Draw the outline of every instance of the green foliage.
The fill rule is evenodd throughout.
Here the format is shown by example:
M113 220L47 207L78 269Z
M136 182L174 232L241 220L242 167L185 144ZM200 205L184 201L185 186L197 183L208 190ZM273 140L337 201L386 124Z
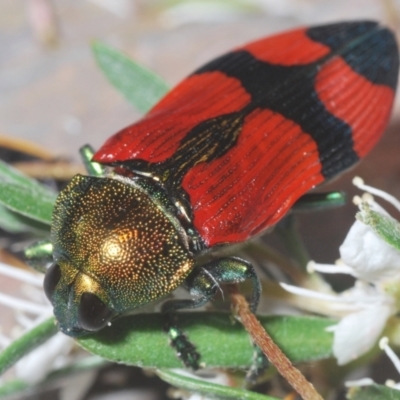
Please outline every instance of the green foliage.
M177 368L182 367L181 361L177 358L174 350L168 344L168 339L166 334L163 330L166 320L162 314L139 314L122 318L116 321L112 325L95 334L78 339L78 343L84 348L92 353L113 361L149 368ZM247 333L239 322L233 323L231 315L226 313L196 312L178 314L180 326L197 348L201 355L201 361L209 367L236 368L246 368L250 366L254 349L251 344ZM332 321L320 318L286 316L282 317L269 317L261 316L259 319L272 337L293 362L300 362L327 358L331 356L332 341L332 334L325 331L326 327L332 325Z
M116 49L96 40L92 46L95 58L100 68L116 89L121 92L130 103L141 112L145 113L170 89L163 79L148 69L135 62Z
M50 318L41 324L33 328L24 335L15 341L2 352L0 354L0 375L13 365L25 355L43 343L57 332L57 328L55 324L54 318Z
M358 388L350 389L347 398L350 400L400 400L400 391L386 386L378 385L373 385L369 386L366 386Z
M32 179L24 175L15 169L5 163L0 161L0 203L8 209L25 217L24 222L25 225L30 224L35 227L38 222L46 225L50 225L51 221L53 207L56 197L56 193ZM17 222L22 220L14 214L10 213L5 219L5 227L10 228L10 219L14 219L13 228L18 229ZM32 222L29 221L31 218Z
M11 210L4 205L0 204L0 227L6 231L12 233L17 233L30 232L39 236L48 235L49 227L48 223L45 224L20 214Z

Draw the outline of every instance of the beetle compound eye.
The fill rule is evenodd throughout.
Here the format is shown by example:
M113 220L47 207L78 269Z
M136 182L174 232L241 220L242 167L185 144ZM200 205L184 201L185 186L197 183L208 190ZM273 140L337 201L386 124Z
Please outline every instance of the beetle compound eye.
M87 292L82 294L78 314L78 320L81 327L82 328L89 331L97 331L101 329L107 325L112 316L112 312L106 304L96 295L92 293Z
M44 282L44 290L47 297L50 301L57 285L61 277L61 270L59 265L57 264L53 264L47 271L45 275Z

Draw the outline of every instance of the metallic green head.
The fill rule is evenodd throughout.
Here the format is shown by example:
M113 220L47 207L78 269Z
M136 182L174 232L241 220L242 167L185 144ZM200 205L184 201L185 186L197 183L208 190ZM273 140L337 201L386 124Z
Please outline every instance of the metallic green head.
M46 295L54 306L54 312L61 331L70 336L77 336L83 333L101 330L113 318L168 294L181 284L193 267L194 262L188 247L186 235L176 218L168 214L161 205L142 189L122 180L77 175L60 194L55 204L51 234L54 264L47 270L44 283Z

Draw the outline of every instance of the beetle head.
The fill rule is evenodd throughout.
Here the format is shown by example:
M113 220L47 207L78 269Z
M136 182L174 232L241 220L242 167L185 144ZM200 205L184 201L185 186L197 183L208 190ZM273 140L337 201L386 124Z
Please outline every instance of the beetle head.
M193 267L193 258L188 249L185 233L175 218L168 215L159 204L141 189L116 179L90 177L77 175L60 194L55 204L51 234L54 263L46 272L44 287L47 296L54 306L54 312L61 331L71 336L77 336L83 333L100 330L114 317L168 294L181 284Z

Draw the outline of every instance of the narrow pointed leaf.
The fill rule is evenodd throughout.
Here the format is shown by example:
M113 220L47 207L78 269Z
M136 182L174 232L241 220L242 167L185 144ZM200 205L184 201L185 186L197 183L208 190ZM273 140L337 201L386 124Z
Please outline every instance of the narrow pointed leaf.
M97 62L103 72L115 88L123 94L130 103L136 107L138 111L145 113L170 89L162 78L147 68L135 62L116 49L101 42L95 41L92 46L93 51Z
M44 224L51 224L52 213L55 200L57 195L40 186L39 187L31 186L20 186L4 181L0 181L0 202L9 209L26 217L31 218Z
M44 234L48 235L49 228L48 224L43 224L33 219L28 218L21 215L0 204L0 228L1 228L8 232L13 233L32 232L39 236Z
M0 180L5 182L12 183L18 186L29 187L41 187L41 185L35 180L23 174L19 171L8 164L0 160Z
M107 327L98 333L78 339L82 347L91 352L109 360L142 367L169 368L180 368L182 364L168 343L168 336L163 330L166 320L163 314L139 314L122 318L114 322L111 327ZM179 324L201 355L201 361L210 367L248 368L252 362L253 349L247 333L238 322L234 323L230 314L221 313L198 312L194 313L179 313ZM272 337L293 362L297 362L327 358L331 356L332 334L325 331L326 327L331 325L333 321L321 318L279 316L275 317L260 317L259 319Z
M53 207L57 194L53 191L31 178L23 174L5 163L0 161L0 203L11 210L26 217L47 225L51 223L51 218Z

